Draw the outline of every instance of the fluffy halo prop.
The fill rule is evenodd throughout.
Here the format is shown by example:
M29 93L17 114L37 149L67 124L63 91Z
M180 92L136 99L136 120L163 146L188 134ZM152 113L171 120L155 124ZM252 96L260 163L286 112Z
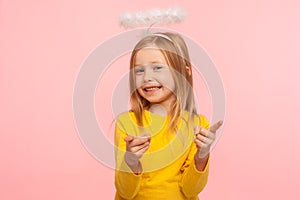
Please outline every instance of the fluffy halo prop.
M120 25L124 27L125 29L139 27L143 27L151 26L155 24L164 24L177 23L181 22L185 19L186 15L186 13L182 8L176 7L178 8L158 9L153 9L146 11L141 11L133 13L127 12L121 15L119 19Z

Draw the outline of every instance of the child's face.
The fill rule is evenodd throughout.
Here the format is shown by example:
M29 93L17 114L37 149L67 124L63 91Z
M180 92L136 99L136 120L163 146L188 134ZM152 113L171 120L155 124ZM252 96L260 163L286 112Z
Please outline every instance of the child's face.
M137 52L135 60L134 74L136 82L136 86L138 93L152 104L160 104L163 106L169 106L176 98L174 94L175 87L175 83L171 71L172 69L168 67L167 63L163 55L160 50L153 48L143 48Z

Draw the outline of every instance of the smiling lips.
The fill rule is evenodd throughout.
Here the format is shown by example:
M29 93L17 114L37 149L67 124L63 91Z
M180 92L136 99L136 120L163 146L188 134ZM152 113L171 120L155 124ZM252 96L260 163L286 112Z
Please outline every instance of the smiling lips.
M160 89L163 87L161 86L147 86L143 87L143 90L147 92L155 91Z

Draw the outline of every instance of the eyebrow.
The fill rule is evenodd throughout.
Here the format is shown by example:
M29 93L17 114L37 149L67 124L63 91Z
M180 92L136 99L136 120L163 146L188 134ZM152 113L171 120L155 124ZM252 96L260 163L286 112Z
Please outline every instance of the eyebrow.
M163 64L162 60L156 60L151 62L149 63L151 64ZM144 65L138 64L133 65L136 66L142 66ZM146 65L147 65L147 64L146 63Z

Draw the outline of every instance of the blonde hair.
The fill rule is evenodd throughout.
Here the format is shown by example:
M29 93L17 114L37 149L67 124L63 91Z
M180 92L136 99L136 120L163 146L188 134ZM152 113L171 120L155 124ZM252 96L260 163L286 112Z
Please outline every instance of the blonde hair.
M192 70L188 50L184 40L179 34L168 32L163 33L158 33L149 35L140 40L136 45L131 55L130 64L130 90L131 94L130 98L131 102L131 110L135 115L139 126L143 127L142 114L144 109L149 109L150 103L139 94L136 87L133 69L135 65L136 56L139 50L148 47L153 47L159 49L162 53L164 57L167 62L168 66L175 70L171 70L175 84L175 89L174 94L176 97L176 101L172 107L170 115L171 119L168 128L169 128L175 131L178 129L177 124L180 118L182 117L183 111L187 111L189 115L188 120L196 114L196 108L194 99L193 88Z

